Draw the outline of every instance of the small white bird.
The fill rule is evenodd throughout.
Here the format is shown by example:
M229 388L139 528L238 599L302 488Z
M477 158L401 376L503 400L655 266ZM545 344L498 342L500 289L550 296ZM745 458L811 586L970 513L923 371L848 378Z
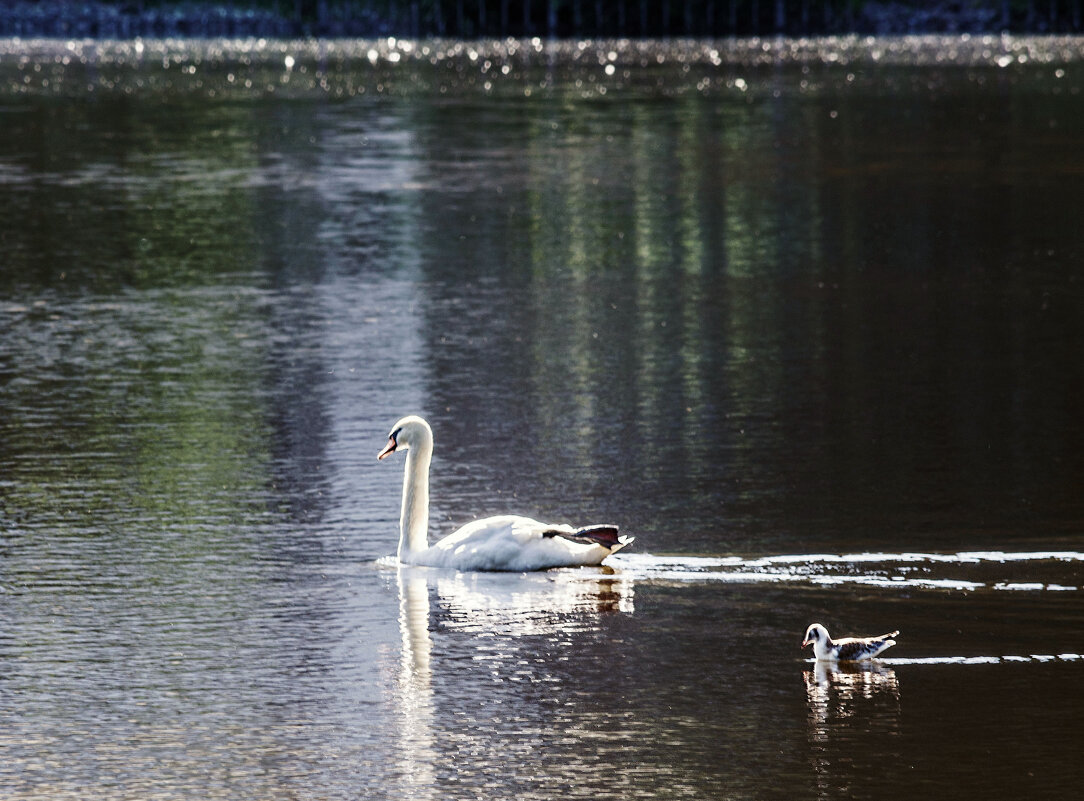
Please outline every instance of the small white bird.
M522 516L504 515L476 520L432 544L428 543L429 473L433 449L433 432L425 420L415 415L401 418L391 429L386 447L377 455L381 461L395 452L404 451L406 458L400 522L400 537L397 555L400 563L478 571L533 571L557 567L599 565L605 558L629 544L634 538L619 534L617 526L606 524L575 528L566 524L547 524Z
M872 659L891 646L896 645L892 638L899 634L898 630L880 636L861 638L850 637L833 640L824 626L815 622L808 627L802 644L803 648L812 644L816 660L837 661L858 661Z

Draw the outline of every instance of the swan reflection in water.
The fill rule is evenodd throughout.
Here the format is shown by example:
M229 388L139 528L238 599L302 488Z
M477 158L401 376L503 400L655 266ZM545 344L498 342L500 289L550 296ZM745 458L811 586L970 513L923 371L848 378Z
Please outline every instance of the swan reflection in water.
M395 699L400 720L399 776L404 798L434 798L436 783L435 767L437 755L432 728L434 709L430 680L431 676L430 661L432 645L428 630L429 597L426 577L423 571L401 569L397 576L399 596L399 625L402 643L399 680Z
M429 677L430 631L430 589L435 590L432 606L437 610L437 625L440 629L510 637L566 633L597 628L599 615L619 612L629 614L634 611L633 580L606 567L569 569L527 573L469 572L402 565L397 568L404 664L416 681L419 676Z
M450 631L472 635L465 645L494 671L502 670L499 663L518 648L516 640L539 636L572 647L565 635L597 629L602 615L634 612L633 581L608 568L582 568L532 573L479 573L400 565L395 573L399 599L399 625L402 645L396 704L401 725L400 774L405 798L437 798L438 749L434 729L440 699L435 699L432 684L433 637Z
M833 764L840 762L852 762L860 745L874 738L894 735L899 732L901 711L899 682L894 670L876 661L835 663L817 660L803 675L809 709L808 718L811 760L816 776L817 786L822 795L838 795L848 780L840 776L837 787L833 779Z

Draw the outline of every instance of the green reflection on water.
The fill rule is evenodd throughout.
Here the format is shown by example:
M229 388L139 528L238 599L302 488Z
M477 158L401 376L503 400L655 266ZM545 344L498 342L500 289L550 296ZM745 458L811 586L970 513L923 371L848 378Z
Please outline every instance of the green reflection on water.
M1016 448L1038 435L1057 452L1061 443L1032 422L1052 415L1066 432L1077 425L1058 400L1058 372L1074 373L1072 348L1042 349L1045 320L1070 333L1073 189L1052 177L1079 166L1072 144L1080 115L1045 83L1069 96L1078 83L1071 60L1057 79L1046 60L1029 70L909 71L848 50L850 62L696 60L695 68L745 71L726 91L690 92L683 66L666 61L643 67L636 92L581 95L568 87L569 65L554 61L549 87L524 94L434 90L429 73L457 69L471 58L425 60L414 93L333 103L322 91L297 95L237 91L227 96L147 89L127 97L113 91L61 104L46 93L6 97L0 147L6 191L0 197L7 262L0 279L12 305L167 288L246 286L263 292L379 273L398 275L423 287L428 390L437 409L483 408L491 419L525 421L543 464L566 431L587 435L602 426L602 453L577 452L575 470L603 495L607 458L623 460L629 482L674 471L672 490L775 532L788 518L826 515L825 494L860 503L850 485L885 470L873 493L899 509L898 483L923 482L924 463L974 468L983 432L1003 428L1015 407L1002 401L946 453L931 432L904 449L918 423L959 417L989 370L952 384L953 369L922 371L945 341L964 344L954 361L992 364L997 352L1009 352L1016 383L1038 370L1041 386L1011 436ZM216 308L209 319L191 321L215 335L188 333L167 344L181 364L204 364L211 343L230 365L257 356L236 379L239 396L258 397L277 333L258 322L237 341L221 328L235 311ZM168 393L173 377L151 377L161 396L144 401L170 409L184 443L243 424L244 416L208 420ZM796 506L766 513L757 500L778 492L781 471L806 488ZM970 130L997 114L999 144L982 144L982 163L965 154ZM957 328L935 322L961 297L975 311ZM147 61L135 71L205 66L195 50L166 67ZM810 467L822 453L846 455L827 478ZM281 69L284 45L267 43L261 68ZM196 372L197 395L217 392L221 375ZM369 70L338 52L326 69ZM1054 254L1037 267L1037 290L1024 279L1037 253ZM0 370L17 377L20 360L9 350ZM116 335L153 342L153 332L132 330ZM40 331L26 347L53 347ZM975 486L964 499L972 509L984 486ZM170 320L165 301L152 311ZM397 80L412 82L406 63ZM515 392L498 379L513 375Z
M33 527L59 517L71 531L119 533L129 527L187 531L191 535L177 544L184 550L196 546L201 531L211 537L213 525L252 519L265 486L269 454L266 405L259 390L266 376L266 356L260 351L263 318L251 294L165 292L153 298L132 290L109 299L62 303L56 297L42 306L9 306L4 313L4 340L19 358L18 371L4 385L4 460L18 468L5 494L8 511Z

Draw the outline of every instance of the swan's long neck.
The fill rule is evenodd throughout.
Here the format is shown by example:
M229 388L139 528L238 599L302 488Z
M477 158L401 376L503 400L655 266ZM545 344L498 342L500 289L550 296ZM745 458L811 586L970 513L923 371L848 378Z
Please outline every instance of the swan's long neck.
M429 504L429 472L433 447L431 440L412 445L406 455L400 526L400 537L397 555L400 561L407 562L410 554L425 551L428 547L427 535Z

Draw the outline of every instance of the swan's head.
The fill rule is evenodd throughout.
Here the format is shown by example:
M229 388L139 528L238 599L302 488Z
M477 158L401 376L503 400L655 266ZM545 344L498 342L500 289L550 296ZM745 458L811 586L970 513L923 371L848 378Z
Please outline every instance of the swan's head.
M817 644L824 646L830 643L830 638L828 632L824 626L818 623L814 623L808 627L802 645L803 648L810 645L814 645L814 649L817 650Z
M428 423L419 416L408 416L399 420L392 428L386 446L377 456L378 460L382 460L393 453L408 450L412 447L417 447L425 443L432 443L432 432Z

